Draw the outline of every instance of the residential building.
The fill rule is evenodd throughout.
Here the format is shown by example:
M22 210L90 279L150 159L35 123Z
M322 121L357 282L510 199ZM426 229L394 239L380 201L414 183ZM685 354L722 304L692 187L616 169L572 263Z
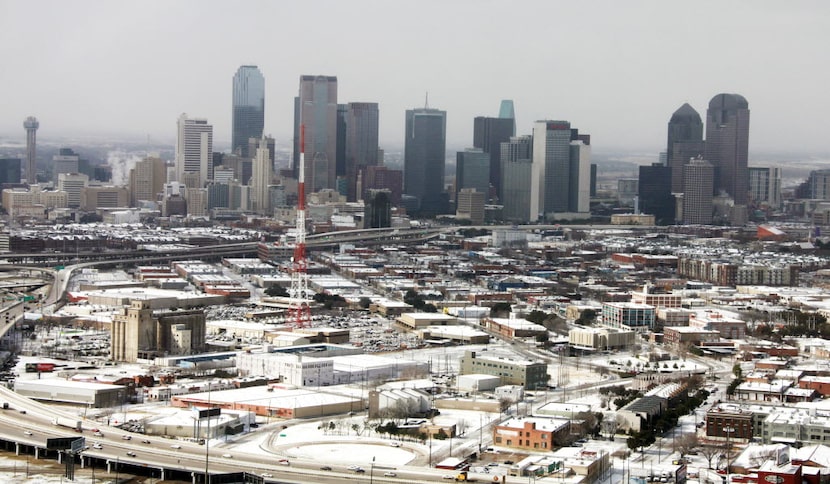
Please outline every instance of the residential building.
M765 206L774 209L780 209L782 204L781 184L782 182L782 170L778 167L748 167L749 179L749 202L756 206Z
M682 218L684 224L711 224L713 212L713 191L715 170L712 164L705 160L695 159L690 161L683 167L683 177L684 181Z
M176 143L176 181L183 183L192 188L200 188L213 178L213 127L204 118L190 118L185 114L181 114L177 121L178 131ZM188 177L192 183L188 184Z
M243 157L253 157L255 153L250 151L249 144L249 138L261 139L263 135L264 121L265 79L256 65L244 65L239 67L233 78L232 95L232 152L237 153Z
M448 198L444 188L445 159L446 155L446 111L424 107L406 111L405 124L404 173L404 193L415 198L418 215L425 217L433 217L448 212Z

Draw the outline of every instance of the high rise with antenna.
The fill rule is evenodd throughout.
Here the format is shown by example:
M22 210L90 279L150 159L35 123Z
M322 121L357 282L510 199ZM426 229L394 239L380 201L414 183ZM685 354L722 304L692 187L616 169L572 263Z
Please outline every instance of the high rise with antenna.
M308 300L309 291L308 284L307 261L305 251L305 237L306 233L305 222L305 147L305 126L301 124L300 129L298 179L298 198L295 245L292 260L291 289L290 293L289 310L295 326L299 328L306 327L310 324L311 318Z
M37 184L36 169L36 133L39 126L38 120L34 117L30 116L25 119L24 123L24 127L26 131L26 179L29 184Z

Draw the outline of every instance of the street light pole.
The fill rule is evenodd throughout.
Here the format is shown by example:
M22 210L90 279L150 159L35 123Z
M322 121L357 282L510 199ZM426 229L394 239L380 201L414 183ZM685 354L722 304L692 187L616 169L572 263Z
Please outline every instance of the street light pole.
M370 468L370 484L374 483L373 482L373 470L376 456L373 456Z

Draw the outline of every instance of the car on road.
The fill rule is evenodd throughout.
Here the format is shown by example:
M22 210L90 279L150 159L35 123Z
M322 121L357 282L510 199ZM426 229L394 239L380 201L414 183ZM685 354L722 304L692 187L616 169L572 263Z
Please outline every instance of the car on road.
M354 472L359 473L365 473L365 469L361 468L358 468L357 470L356 468Z
M227 453L222 455L223 458L230 459L234 457L231 454Z
M172 447L170 448L175 449L181 449L181 445L175 444L174 444L170 446Z
M136 454L134 453L135 452L130 451L126 452L126 455L132 457L136 457Z
M385 472L384 475L386 477L395 477L398 475L394 472L390 472Z
M287 466L291 464L290 463L288 459L279 459L278 462L278 464Z
M455 476L448 474L444 474L446 475L442 475L442 479L449 480L455 479Z
M264 478L272 478L273 476L273 474L267 473L262 473L260 476Z
M151 444L151 441L147 439L144 439L143 438L142 443L147 444Z
M321 469L320 470L326 471L330 471L333 469L329 466L323 466L319 468Z
M347 466L347 470L354 471L356 471L362 467L356 465L352 465L348 467Z
M123 435L122 438L122 440L131 440L132 437L129 435Z
M25 432L24 430L24 434L28 436L29 436L33 435L31 431L26 430Z
M103 447L101 443L94 443L92 447L95 449L99 449L99 450L103 448Z

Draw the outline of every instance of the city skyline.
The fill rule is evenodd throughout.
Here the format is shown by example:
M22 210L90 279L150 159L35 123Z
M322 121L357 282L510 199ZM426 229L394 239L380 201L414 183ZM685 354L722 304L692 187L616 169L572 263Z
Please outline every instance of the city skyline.
M514 99L518 135L528 134L539 119L568 119L594 136L597 149L664 150L666 117L685 101L702 114L714 92L739 92L753 104L752 150L823 150L824 114L830 101L819 95L827 76L819 60L828 36L821 20L830 6L814 1L782 6L771 2L754 2L751 9L740 3L701 2L692 11L660 2L642 1L620 5L608 1L591 6L529 1L521 8L502 9L497 3L454 2L448 5L428 1L417 6L391 6L378 2L361 1L344 3L313 2L309 5L261 4L244 36L188 36L188 28L197 24L185 14L198 4L201 18L228 24L241 14L227 3L112 5L98 1L69 5L47 2L48 9L15 2L2 7L6 23L0 31L1 45L16 45L15 38L35 39L5 54L6 67L0 75L5 116L0 121L0 136L16 140L25 138L19 123L31 114L41 121L39 137L120 134L169 142L176 138L174 120L182 111L208 118L214 124L217 144L231 143L228 80L240 65L257 64L267 83L265 133L275 136L279 147L288 148L292 137L292 103L299 75L337 75L340 102L375 102L380 105L380 147L403 147L403 112L422 105L427 91L433 104L447 111L447 144L453 147L470 147L475 116L497 116L501 99ZM319 41L295 43L304 34L289 21L275 30L264 27L274 19L320 13ZM500 24L523 25L522 35L492 36L487 33ZM423 25L448 35L424 36ZM574 49L551 49L550 45L569 42ZM803 106L794 117L791 105ZM348 32L336 27L350 22ZM110 122L117 113L120 123ZM116 20L131 17L128 24Z

